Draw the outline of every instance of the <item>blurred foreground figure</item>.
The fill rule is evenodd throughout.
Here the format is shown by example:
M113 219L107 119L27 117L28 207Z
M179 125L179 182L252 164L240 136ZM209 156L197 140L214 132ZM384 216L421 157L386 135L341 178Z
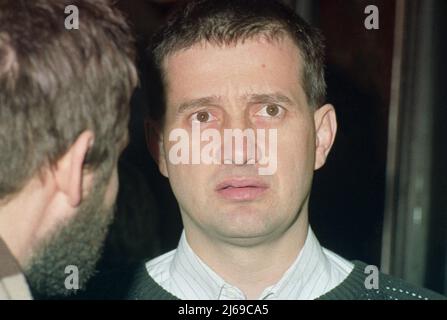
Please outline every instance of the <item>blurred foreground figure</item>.
M94 271L110 223L113 217L114 205L118 188L117 169L118 157L127 143L128 135L129 99L137 83L132 36L123 17L105 1L91 0L42 0L30 1L0 0L0 299L31 299L30 287L36 295L53 296L68 295L82 289ZM79 29L66 29L65 22L68 15L64 12L69 5L75 6L79 13Z

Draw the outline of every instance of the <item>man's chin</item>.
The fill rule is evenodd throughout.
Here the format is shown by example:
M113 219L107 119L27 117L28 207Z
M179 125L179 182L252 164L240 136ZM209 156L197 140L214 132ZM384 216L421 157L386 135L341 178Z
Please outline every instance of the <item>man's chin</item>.
M272 232L269 228L264 225L256 227L257 226L251 225L238 226L234 225L228 226L227 228L223 228L223 225L220 225L218 229L216 230L219 238L224 241L230 244L240 247L251 247L256 246L263 243L267 240L272 236Z
M95 272L96 265L101 255L108 228L113 218L114 207L106 209L103 204L103 193L94 194L80 207L77 215L71 220L58 228L52 235L48 237L34 250L34 254L24 271L34 297L46 298L72 295L85 288L88 281Z

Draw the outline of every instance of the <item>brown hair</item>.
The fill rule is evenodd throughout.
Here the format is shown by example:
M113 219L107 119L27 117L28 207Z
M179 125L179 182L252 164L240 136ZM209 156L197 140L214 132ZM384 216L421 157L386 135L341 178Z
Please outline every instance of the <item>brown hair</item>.
M130 97L138 80L134 64L134 48L129 29L123 17L104 0L35 0L31 1L1 0L0 5L0 199L19 191L30 178L44 166L54 164L68 149L83 130L93 130L96 141L86 157L86 165L93 170L118 158L118 144L127 138ZM64 12L67 5L75 5L79 11L79 29L67 30L64 23L67 16Z
M319 31L310 26L289 8L277 1L271 0L193 0L186 3L176 12L162 29L154 36L152 50L153 58L163 77L163 62L166 57L181 50L187 49L199 43L206 42L221 46L236 44L261 35L270 40L277 40L288 35L295 43L300 50L301 56L304 62L303 67L303 80L304 88L309 104L315 108L322 106L326 98L326 85L324 77L324 45L323 38ZM163 121L164 115L164 110L154 109L149 111L152 120Z

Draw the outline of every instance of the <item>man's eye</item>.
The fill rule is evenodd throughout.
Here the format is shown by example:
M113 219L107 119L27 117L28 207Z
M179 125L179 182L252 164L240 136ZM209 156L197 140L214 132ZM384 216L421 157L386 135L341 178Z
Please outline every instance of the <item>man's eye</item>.
M192 115L192 122L196 122L205 123L212 121L216 119L212 114L206 111L201 111Z
M270 104L262 107L263 108L256 113L257 116L270 117L277 117L281 116L284 111L284 110L281 106L274 104Z

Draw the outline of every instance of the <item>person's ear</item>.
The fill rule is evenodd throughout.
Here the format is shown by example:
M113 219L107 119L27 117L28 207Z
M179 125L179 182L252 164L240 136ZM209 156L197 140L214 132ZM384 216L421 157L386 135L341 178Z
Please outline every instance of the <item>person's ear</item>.
M321 168L325 163L328 155L334 142L337 130L337 126L336 113L334 108L331 104L326 104L315 111L314 116L314 120L316 132L315 141L316 146L315 153L315 164L314 169L317 170Z
M88 130L81 133L76 140L66 152L58 161L54 167L53 172L58 190L60 192L64 194L70 206L74 208L79 206L82 200L83 192L84 168L84 162L89 149L93 146L94 140L94 132Z
M150 153L152 157L156 162L162 175L168 177L167 165L165 156L164 147L163 137L161 132L158 128L153 122L149 120L145 120L145 133L147 146Z

